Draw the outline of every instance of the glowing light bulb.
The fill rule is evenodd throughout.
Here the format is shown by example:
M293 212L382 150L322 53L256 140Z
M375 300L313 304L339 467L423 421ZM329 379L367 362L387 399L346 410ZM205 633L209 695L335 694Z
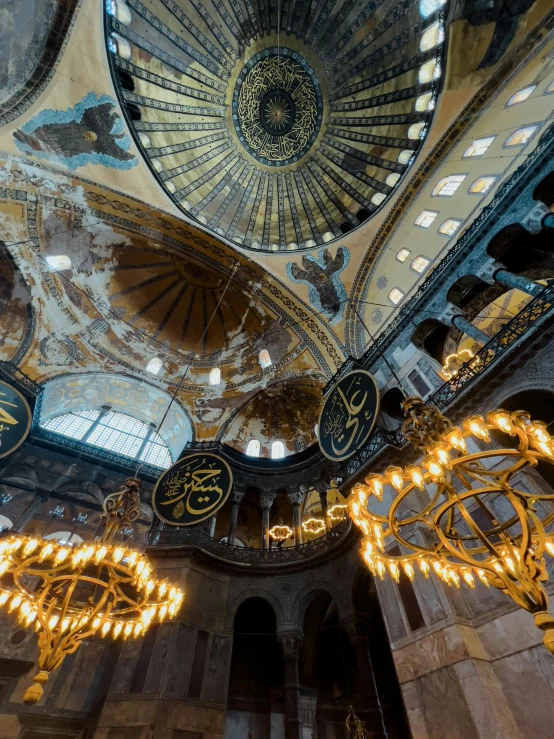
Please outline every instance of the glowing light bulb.
M8 600L10 596L11 595L7 592L5 591L0 593L0 606L4 605Z
M10 613L20 605L22 601L22 597L19 595L15 595L10 602L8 609L9 614Z
M359 504L355 501L354 501L352 502L351 503L351 507L352 513L355 518L359 518L360 508Z
M139 577L147 564L143 561L145 560L140 560L137 564L135 570L136 573Z
M546 429L546 425L542 422L534 421L526 427L527 433L539 442L542 443L548 443L550 440L550 436Z
M477 571L477 575L480 581L488 588L490 588L490 583L488 579L485 574L485 570L480 569L478 570Z
M461 429L456 427L451 431L444 437L446 441L459 451L463 452L463 453L467 452L467 445L465 439L463 438Z
M488 420L493 424L500 430L511 435L515 434L514 433L514 426L512 422L510 414L504 411L499 410L492 413L488 415Z
M354 486L352 491L353 495L357 497L359 504L363 507L365 507L367 503L367 499L369 491L369 488L365 485L359 483Z
M463 425L475 436L481 440L489 442L490 438L487 430L484 424L484 419L480 416L474 416L466 420Z
M475 584L473 575L471 571L469 570L462 570L461 573L464 581L471 589L475 589Z
M145 588L146 592L149 595L151 593L155 586L155 581L151 579L146 582Z
M414 569L411 563L407 562L403 562L403 569L405 573L411 581L413 581L415 573L414 574Z
M111 626L111 622L107 621L102 625L101 632L101 636L104 637L107 635L110 630Z
M422 573L426 579L429 577L430 567L429 562L425 559L419 559L418 562L420 569Z
M168 609L166 605L164 605L160 607L158 616L160 621L164 620L167 614Z
M460 587L460 579L458 573L454 570L449 570L448 575L448 576L450 580L455 586L458 590Z
M121 547L117 547L114 551L112 555L112 558L115 563L119 563L123 557L124 555L124 549Z
M547 550L550 555L554 557L554 542L551 540L547 540L545 544ZM0 597L1 599L1 594Z
M444 480L444 471L441 465L436 459L431 457L427 457L427 458L423 460L423 464L427 467L432 477L435 482L439 481Z
M123 631L123 635L124 639L127 639L130 635L132 633L133 629L134 626L132 622L126 623Z
M53 542L49 542L45 545L44 545L40 553L39 558L38 558L40 563L41 562L45 560L54 550L54 545L51 543Z
M8 569L10 565L10 561L9 559L5 559L0 562L0 576L2 576Z
M134 634L135 638L137 638L142 634L143 630L143 625L139 622L137 622L134 627Z
M106 546L100 546L96 551L94 558L95 564L99 564L105 557L108 551Z
M377 560L376 569L377 567L377 572L381 580L384 580L384 577L386 572L386 568L382 560Z
M96 631L99 627L102 621L103 620L99 617L97 617L93 620L92 624L92 628Z
M39 541L35 539L30 539L32 540L28 541L23 549L23 555L25 556L29 556L39 545Z
M50 618L48 622L48 626L51 630L55 628L57 626L59 619L60 618L56 615L55 615Z
M421 469L417 466L411 465L406 468L406 471L413 483L418 486L420 490L424 490L424 478Z
M398 583L400 578L400 573L398 565L396 562L390 562L389 561L388 566L390 573L394 580Z
M399 467L388 467L385 473L388 478L395 489L399 492L402 490L404 483L402 473L402 469Z
M159 584L158 588L158 592L160 597L163 597L167 591L168 587L167 583L164 581Z
M383 492L383 486L381 478L376 475L374 476L369 476L366 478L366 482L371 491L380 502L382 500Z
M134 551L127 557L127 565L130 567L134 567L134 566L137 561L139 555L138 552Z
M58 550L54 559L54 563L58 565L59 564L63 563L70 553L71 551L69 548L63 547Z
M436 457L440 463L446 467L450 467L451 459L447 450L443 445L437 444L432 447L429 451L432 455Z
M117 638L121 632L123 628L123 623L119 622L115 624L113 628L112 633L113 638Z
M70 625L70 620L69 618L65 618L62 620L61 631L63 633L65 633L68 629Z

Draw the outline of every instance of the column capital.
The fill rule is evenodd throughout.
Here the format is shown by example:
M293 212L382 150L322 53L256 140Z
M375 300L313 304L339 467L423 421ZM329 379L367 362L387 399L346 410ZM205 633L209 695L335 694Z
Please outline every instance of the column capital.
M303 641L303 635L301 631L297 630L292 630L294 631L277 632L276 635L279 642L285 659L298 658Z
M260 497L260 503L263 510L268 510L271 508L274 498L275 497L273 493L271 494L262 494Z
M303 499L303 494L300 492L297 492L293 493L288 493L287 496L288 500L291 504L292 505L300 505Z
M542 201L536 201L523 217L520 222L525 229L531 233L537 233L541 231L543 227L543 219L552 212L550 210Z
M237 491L233 491L231 494L231 500L233 504L240 504L244 498L245 494L244 492Z
M354 614L350 614L340 618L340 624L347 634L351 642L367 639L368 628L369 624L368 619Z

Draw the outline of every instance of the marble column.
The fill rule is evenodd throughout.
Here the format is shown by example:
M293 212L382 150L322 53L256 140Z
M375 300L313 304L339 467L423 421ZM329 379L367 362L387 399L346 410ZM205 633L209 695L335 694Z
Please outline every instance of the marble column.
M16 533L21 533L27 524L39 510L43 504L48 498L41 495L35 495L35 496L18 518L14 523L11 530Z
M492 338L475 326L461 314L456 314L451 318L452 325L458 328L469 337L481 345L487 344Z
M268 494L261 494L260 500L262 511L262 549L269 549L269 529L270 511L274 498L274 493Z
M512 288L517 289L532 296L539 294L544 288L544 286L529 278L512 273L507 270L502 268L497 271L494 275L494 280Z
M284 681L285 739L302 739L302 725L300 711L300 694L299 671L298 665L300 648L302 643L302 634L298 631L276 633L280 643L284 660Z
M244 497L244 492L238 492L232 491L231 496L232 505L228 533L227 544L232 547L236 534L238 515L240 504Z
M209 530L208 532L210 537L214 537L215 530L217 518L217 515L213 515L210 520Z
M294 534L295 546L302 544L302 531L300 519L300 507L303 497L302 493L289 493L287 497L292 507L292 527Z
M327 488L317 489L320 500L323 519L324 519L327 529L331 529L330 528L328 516L328 493Z

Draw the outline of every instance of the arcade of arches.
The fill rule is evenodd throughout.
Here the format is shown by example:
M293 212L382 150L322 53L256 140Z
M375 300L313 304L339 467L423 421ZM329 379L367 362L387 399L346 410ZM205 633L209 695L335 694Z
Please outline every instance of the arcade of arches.
M155 621L137 637L104 638L98 629L52 673L35 705L24 701L25 690L37 674L38 638L3 595L7 579L0 559L0 739L552 739L554 722L554 658L545 650L532 617L497 588L464 588L405 569L395 579L372 574L360 552L361 535L346 511L353 485L388 468L423 462L401 433L406 396L420 396L455 422L496 409L524 411L554 434L554 0L318 0L0 0L0 545L15 533L79 552L103 535L105 501L132 477L140 481L140 500L118 531L120 546L144 552L158 576L184 589L184 602L168 620ZM322 451L331 426L320 413L335 384L352 370L364 370L374 377L380 400L371 434L340 459ZM177 502L171 515L156 500L166 480L189 488L179 475L189 455L230 472L228 489L198 484L203 494L219 493L223 504L199 515ZM532 510L548 517L554 493L554 466L543 460L516 478ZM4 386L15 389L29 405L28 432L11 447ZM410 528L410 541L426 542L431 519ZM513 451L515 439L494 430L490 444ZM38 587L35 575L24 580L30 600ZM398 515L412 522L413 509L403 502ZM386 554L402 555L401 543L389 541Z

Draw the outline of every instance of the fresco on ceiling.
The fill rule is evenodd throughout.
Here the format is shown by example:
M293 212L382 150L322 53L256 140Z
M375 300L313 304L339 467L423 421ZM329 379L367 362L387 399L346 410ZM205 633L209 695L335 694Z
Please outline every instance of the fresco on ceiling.
M128 150L130 146L130 138L125 134L123 121L115 109L116 101L108 95L99 96L94 93L89 93L75 106L64 111L48 109L40 112L13 134L16 143L21 152L62 164L72 170L91 164L97 164L122 170L127 170L137 165L138 161Z
M333 325L339 322L342 317L347 298L347 294L339 276L349 263L350 254L346 247L339 246L334 257L328 248L321 249L316 257L312 255L303 256L301 260L302 268L294 262L288 262L286 269L289 279L298 284L307 284L309 288L308 295L311 305L319 312L324 314Z

